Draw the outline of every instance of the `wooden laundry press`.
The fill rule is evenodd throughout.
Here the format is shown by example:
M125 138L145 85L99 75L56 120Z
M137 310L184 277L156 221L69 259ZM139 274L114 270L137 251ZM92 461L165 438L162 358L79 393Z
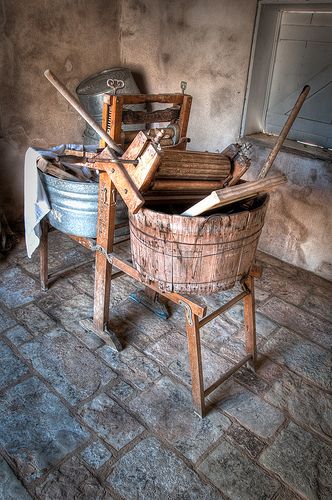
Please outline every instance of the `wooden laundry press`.
M136 213L145 202L141 192L146 191L160 163L161 153L158 144L163 137L163 132L158 131L150 136L141 130L137 135L124 154L119 144L106 133L84 109L79 102L50 71L46 69L45 76L87 122L99 135L106 146L100 154L92 158L89 156L83 165L99 171L98 219L96 240L69 235L73 239L90 250L96 250L96 266L94 300L94 313L92 322L85 322L84 326L97 334L116 349L120 350L121 346L116 336L108 328L111 279L124 273L116 273L112 277L111 266L106 256L112 253L114 242L116 198L118 192L131 212ZM185 139L189 116L191 101L191 96L179 94L149 94L151 95L121 96L113 96L114 104L112 109L111 124L112 132L121 130L122 105L128 101L138 103L145 102L174 103L178 110L180 137L179 148L185 148L186 143ZM47 222L42 222L43 229L40 249L41 277L42 288L47 290L48 284L56 277L48 274L47 255ZM163 113L155 114L147 112L147 121L158 118L161 122L169 116ZM157 296L156 290L152 287L153 291L151 295L152 303ZM141 113L139 118L140 124L143 118ZM118 134L119 143L121 134Z
M157 147L153 143L153 159L145 169L145 163L139 160L152 143L150 139L142 133L135 146L124 155L119 145L108 136L81 107L75 99L50 72L46 72L47 77L100 135L109 146L102 153L84 164L100 170L99 183L98 217L97 240L68 235L82 245L95 252L96 271L95 278L94 311L93 321L85 321L84 326L87 330L95 332L108 344L118 351L122 349L119 339L108 327L110 299L110 281L125 273L142 284L140 272L128 262L113 254L114 240L116 200L116 192L119 191L133 213L138 212L144 200L138 186L145 189L148 183L147 179L155 169L160 159ZM241 280L242 292L207 315L206 306L198 300L179 293L162 290L156 281L144 281L144 285L154 292L184 308L192 386L193 405L197 414L203 418L206 411L206 397L246 363L255 366L257 354L256 349L254 278L260 276L261 270L251 263L249 271ZM200 335L200 329L222 313L228 310L242 299L244 304L245 336L246 356L208 387L204 384ZM47 273L47 234L46 225L44 221L41 242L41 280L43 288L47 289L48 283L55 277ZM144 151L135 155L144 142ZM129 168L125 167L127 161L132 162ZM119 270L112 275L112 267ZM122 156L117 158L115 151ZM133 170L139 166L138 172ZM128 155L136 158L128 158Z

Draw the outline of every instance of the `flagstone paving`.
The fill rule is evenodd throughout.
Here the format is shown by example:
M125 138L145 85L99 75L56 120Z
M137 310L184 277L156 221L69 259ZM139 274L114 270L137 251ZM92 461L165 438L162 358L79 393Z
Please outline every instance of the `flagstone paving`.
M332 324L332 285L320 278L263 254L257 254L263 266L263 279L257 281L257 330L259 357L256 373L244 367L208 398L208 415L201 420L192 410L187 346L182 307L170 306L171 318L165 322L127 297L137 289L137 283L124 276L112 282L112 305L115 310L109 326L119 335L124 346L123 352L115 352L94 334L86 332L78 321L91 317L93 309L93 262L55 281L48 292L41 292L38 283L39 262L37 253L29 261L22 241L0 266L0 500L55 499L165 499L169 500L188 499L280 500L327 499L332 497L332 383L331 366ZM238 304L235 308L206 326L201 332L206 383L212 382L239 361L245 352L242 305ZM50 267L54 269L88 259L92 255L59 233L55 232L50 235ZM202 298L210 312L235 295L236 289Z

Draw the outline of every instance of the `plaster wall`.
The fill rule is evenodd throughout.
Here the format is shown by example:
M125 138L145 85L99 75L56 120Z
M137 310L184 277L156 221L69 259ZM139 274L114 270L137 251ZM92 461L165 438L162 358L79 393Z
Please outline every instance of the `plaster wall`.
M179 0L175 1L153 0L126 0L121 3L121 24L120 35L122 64L143 75L146 92L181 92L179 83L183 80L188 82L187 92L193 96L193 102L188 134L192 141L187 149L198 149L214 151L220 150L238 138L239 134L256 8L256 0Z
M20 0L0 0L0 199L0 205L4 206L8 219L16 221L23 213L23 166L25 149L31 145L46 146L52 144L75 142L81 142L85 126L83 121L50 84L43 75L44 69L49 68L73 91L82 79L100 70L119 65L118 17L117 0L36 0L32 1Z
M311 271L327 279L332 280L332 167L331 161L325 161L301 156L281 151L277 157L269 175L275 175L283 173L287 176L287 183L271 195L265 223L258 247L265 252L294 265ZM247 175L247 179L256 179L258 174L270 151L268 147L255 145L251 151L252 165Z
M23 170L24 152L30 144L43 146L65 142L80 142L85 125L76 113L44 78L43 71L49 66L72 91L84 77L103 69L120 65L128 67L132 70L139 86L144 92L179 92L181 79L188 82L187 92L193 95L193 104L188 135L192 138L189 149L217 151L238 139L244 99L256 5L256 0L113 0L36 0L29 2L22 0L0 0L0 205L5 206L8 219L17 220L23 213ZM260 242L261 249L281 259L332 279L331 251L331 164L281 152L272 171L286 172L289 184L272 196L266 223ZM267 148L254 146L250 176L254 179L268 152Z

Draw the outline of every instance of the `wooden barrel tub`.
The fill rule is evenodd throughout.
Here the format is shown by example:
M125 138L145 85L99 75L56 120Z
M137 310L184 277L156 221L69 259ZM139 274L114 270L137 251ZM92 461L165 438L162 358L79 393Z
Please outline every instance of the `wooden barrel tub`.
M259 238L263 225L269 198L266 194L256 198L251 208L228 214L216 214L208 216L188 217L160 212L152 207L141 209L137 214L129 216L130 223L131 246L133 263L139 272L144 283L157 282L161 290L189 294L205 295L232 288L243 276L247 275L253 263Z

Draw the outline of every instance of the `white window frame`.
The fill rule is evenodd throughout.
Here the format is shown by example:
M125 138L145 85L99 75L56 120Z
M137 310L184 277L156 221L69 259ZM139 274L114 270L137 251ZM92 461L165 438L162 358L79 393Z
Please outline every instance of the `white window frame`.
M301 0L259 0L258 4L252 45L246 92L241 124L241 137L264 132L265 120L271 86L282 16L284 11L305 12L332 12L332 0L311 0L307 1Z

